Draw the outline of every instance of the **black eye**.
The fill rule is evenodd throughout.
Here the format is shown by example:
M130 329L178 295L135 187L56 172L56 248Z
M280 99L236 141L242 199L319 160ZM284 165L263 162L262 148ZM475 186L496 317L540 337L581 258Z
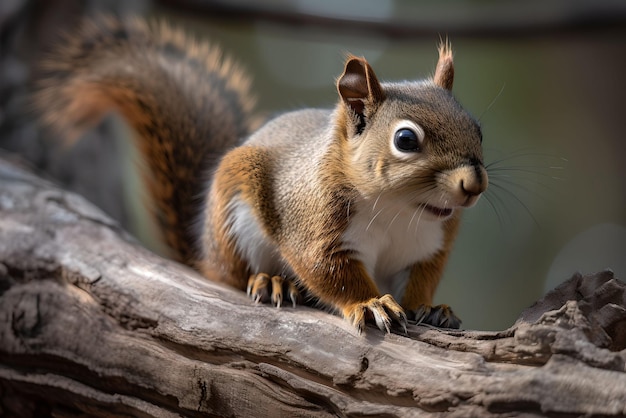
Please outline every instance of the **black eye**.
M400 151L405 152L417 152L420 150L419 145L418 135L411 129L403 128L395 132L394 139L394 144L396 148Z

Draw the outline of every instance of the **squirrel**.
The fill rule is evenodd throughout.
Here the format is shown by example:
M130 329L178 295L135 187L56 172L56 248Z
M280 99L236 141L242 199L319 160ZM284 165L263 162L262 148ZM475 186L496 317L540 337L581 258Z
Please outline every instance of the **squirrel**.
M101 18L87 21L55 47L41 67L44 71L35 100L43 121L74 139L111 109L117 110L137 133L136 142L148 168L143 178L154 204L155 219L176 259L191 266L208 278L248 292L254 300L280 305L288 297L294 305L301 292L346 318L360 333L372 321L383 331L399 325L406 331L407 319L440 327L458 328L461 322L448 305L433 306L433 297L458 230L461 211L474 205L489 184L483 160L481 127L452 95L454 64L450 42L441 42L434 76L420 81L380 82L365 57L347 56L343 72L336 81L338 99L334 109L304 109L286 112L258 126L250 77L217 47L197 41L164 23L150 24L140 19Z

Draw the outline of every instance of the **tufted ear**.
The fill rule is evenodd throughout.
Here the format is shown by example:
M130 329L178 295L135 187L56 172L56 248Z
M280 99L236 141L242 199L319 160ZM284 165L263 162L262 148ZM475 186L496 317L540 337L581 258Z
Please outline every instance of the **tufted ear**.
M439 57L435 72L433 79L434 83L439 86L451 91L453 86L454 70L452 48L450 43L448 40L442 41L438 49L439 53Z
M365 59L361 57L349 56L346 62L343 74L339 78L337 82L337 88L340 96L346 105L348 105L358 116L362 118L366 115L368 108L372 109L376 105L384 100L385 97L381 86L374 72L371 67Z

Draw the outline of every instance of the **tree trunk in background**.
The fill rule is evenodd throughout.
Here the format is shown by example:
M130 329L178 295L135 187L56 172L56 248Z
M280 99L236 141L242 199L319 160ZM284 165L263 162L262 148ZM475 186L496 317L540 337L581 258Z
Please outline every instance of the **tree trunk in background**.
M138 245L120 227L79 196L61 190L14 165L0 161L0 415L22 417L63 416L385 416L505 416L528 415L569 416L626 416L626 314L625 285L607 271L587 277L575 276L524 312L513 327L501 332L439 330L412 324L407 335L383 334L373 327L360 336L341 318L306 307L277 309L253 304L244 294L204 280L191 270L156 256Z

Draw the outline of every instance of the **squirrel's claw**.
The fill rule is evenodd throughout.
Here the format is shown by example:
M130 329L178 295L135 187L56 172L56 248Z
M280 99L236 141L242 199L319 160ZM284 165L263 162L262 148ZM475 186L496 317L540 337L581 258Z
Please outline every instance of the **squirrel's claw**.
M278 308L280 308L283 300L283 278L280 276L273 276L271 279L272 286L271 303Z
M392 296L387 294L381 297L373 298L365 302L356 303L349 306L343 310L344 316L361 334L368 319L373 319L377 326L380 330L389 333L392 323L397 323L401 325L406 334L407 318L401 306L394 300Z
M455 315L450 306L443 304L435 306L425 305L420 306L414 311L409 311L410 322L418 324L426 324L441 328L450 328L459 329L462 321Z
M269 291L270 279L269 275L264 273L260 273L255 275L251 275L248 281L247 290L247 294L253 299L255 303L261 303L266 301L269 295Z
M287 283L289 299L291 300L293 308L295 308L296 307L299 296L299 291L293 280L288 280Z
M250 276L247 286L247 294L253 299L255 303L270 303L278 308L280 308L284 300L284 286L287 291L287 295L293 306L295 308L298 300L299 292L292 280L287 280L280 276L270 276L265 273L258 273ZM271 285L271 294L270 292Z

